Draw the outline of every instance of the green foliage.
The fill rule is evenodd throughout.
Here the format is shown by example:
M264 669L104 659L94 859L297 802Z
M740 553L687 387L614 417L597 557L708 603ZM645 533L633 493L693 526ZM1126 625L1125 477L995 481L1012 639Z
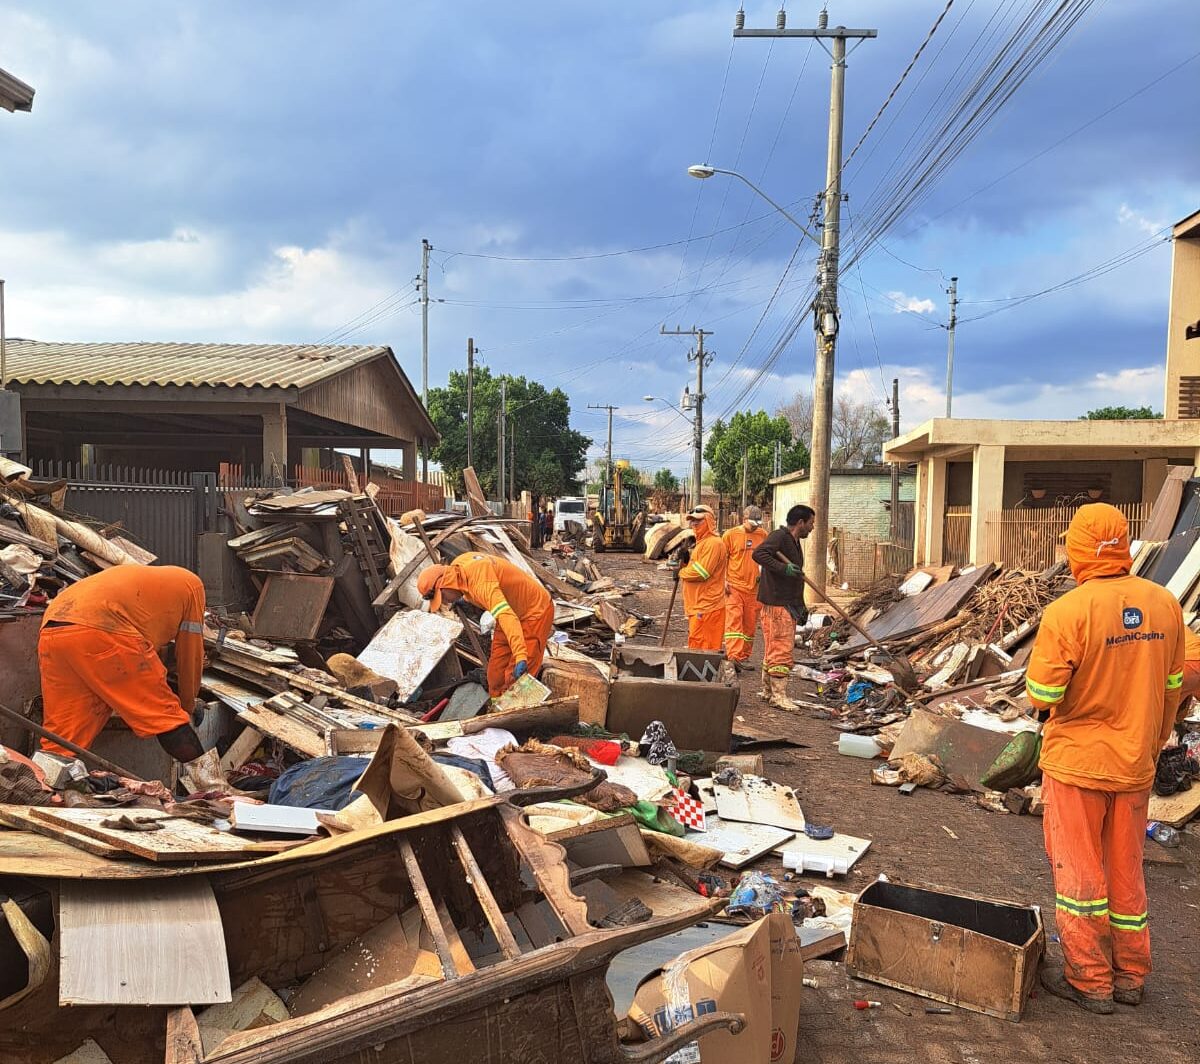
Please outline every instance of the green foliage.
M678 477L668 468L662 468L654 474L653 487L657 490L669 492L678 492L680 484Z
M1150 406L1132 407L1118 405L1116 406L1108 406L1090 410L1085 414L1080 416L1080 420L1113 420L1136 419L1161 419L1163 415L1153 411Z
M736 413L727 425L719 419L711 428L704 455L712 470L712 484L719 493L740 496L743 470L743 455L748 454L747 484L749 498L758 503L765 503L773 470L776 440L782 445L782 468L786 471L807 467L809 462L808 449L802 441L794 441L787 418L782 416L771 417L766 411Z
M483 489L490 498L497 498L497 416L500 404L500 380L506 381L509 439L515 442L514 485L517 492L528 490L535 496L556 496L580 493L579 476L591 439L569 427L569 398L560 388L549 391L538 382L512 376L494 377L488 368L477 366L474 375L473 414L473 463ZM445 388L430 388L429 413L442 439L430 456L439 463L456 490L462 491L462 469L467 463L467 372L453 371Z
M605 459L601 458L586 470L586 485L585 489L588 494L599 494L603 486L607 471ZM637 484L643 486L649 483L648 475L631 465L622 472L622 481L623 485Z

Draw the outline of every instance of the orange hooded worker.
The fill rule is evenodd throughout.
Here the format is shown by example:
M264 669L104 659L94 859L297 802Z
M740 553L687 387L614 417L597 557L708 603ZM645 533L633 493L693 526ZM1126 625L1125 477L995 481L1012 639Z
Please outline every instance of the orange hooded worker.
M443 603L453 603L463 598L492 615L496 623L487 670L489 693L495 698L526 672L536 675L541 666L547 643L553 630L554 610L550 596L539 582L519 567L503 558L471 552L456 557L450 565L433 565L422 571L418 579L418 591L430 604L430 612L437 612Z
M725 614L724 593L727 564L726 547L716 532L716 518L708 505L698 505L686 517L696 536L695 545L682 557L677 579L683 583L683 604L688 623L688 648L720 652L723 646Z
M1185 629L1185 662L1183 683L1181 689L1182 697L1192 696L1200 699L1200 637L1190 629Z
M1040 758L1045 806L1044 833L1056 889L1056 919L1064 956L1065 969L1043 969L1042 982L1045 989L1094 1013L1111 1014L1114 1004L1139 1005L1151 963L1146 895L1142 865L1149 797L1158 755L1172 731L1181 694L1184 663L1184 627L1179 603L1162 587L1131 574L1127 520L1115 507L1099 502L1079 508L1065 537L1068 559L1078 587L1045 608L1027 672L1027 693L1035 709L1048 710Z
M186 568L124 564L91 575L62 591L49 605L43 618L38 650L44 708L43 721L47 729L81 747L89 748L115 712L139 738L155 737L166 752L182 764L181 778L191 791L221 790L225 785L216 750L204 751L190 719L199 690L204 657L203 626L205 598L201 579ZM172 692L159 651L174 642L179 694ZM44 738L42 752L73 759L73 753Z
M742 668L750 657L761 606L757 600L760 568L751 555L767 537L767 533L762 527L762 510L756 506L748 506L745 510L742 523L729 530L721 537L727 553L727 562L725 596L725 630L724 635L726 655L736 668Z

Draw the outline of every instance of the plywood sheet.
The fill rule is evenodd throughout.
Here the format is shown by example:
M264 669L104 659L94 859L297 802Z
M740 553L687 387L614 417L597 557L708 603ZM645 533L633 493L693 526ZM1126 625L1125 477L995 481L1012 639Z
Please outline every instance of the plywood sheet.
M183 879L92 883L62 883L59 906L60 959L59 1000L61 1005L207 1005L232 1000L221 915L210 885L204 876Z
M334 578L325 576L280 572L267 577L253 614L252 623L253 633L258 638L284 642L307 641L315 639L334 587Z
M462 623L455 618L411 610L395 613L378 631L367 646L356 658L360 662L380 675L397 682L399 700L405 700L416 690L450 649L462 632Z
M47 824L30 815L30 806L0 805L0 823L25 831L35 832L46 837L59 839L96 856L112 859L125 859L133 857L129 852L83 834Z
M687 839L718 850L723 853L721 864L734 869L742 867L794 837L794 832L777 827L725 821L718 816L707 816L706 821L707 830L703 832L688 832Z
M38 807L31 809L31 814L42 822L92 837L116 847L157 862L236 860L279 851L278 844L252 842L210 826L170 815L158 809L99 809L91 808L51 809ZM103 822L123 815L162 821L162 829L153 831L131 831L104 826Z
M1194 785L1191 789L1166 797L1151 793L1147 818L1152 821L1156 820L1177 828L1182 827L1200 812L1200 786Z
M713 789L717 811L722 820L774 826L792 831L804 831L805 818L794 793L790 788L760 776L744 775L739 786L735 788L714 782Z
M1152 542L1162 541L1170 537L1180 508L1184 484L1191 477L1194 470L1191 466L1175 465L1169 467L1166 478L1152 507L1150 515L1142 530L1141 539Z

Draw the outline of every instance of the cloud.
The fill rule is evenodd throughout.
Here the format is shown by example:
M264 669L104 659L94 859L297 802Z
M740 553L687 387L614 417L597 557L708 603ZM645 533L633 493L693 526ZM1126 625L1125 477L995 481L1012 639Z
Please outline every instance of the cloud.
M894 313L933 314L937 309L935 304L931 299L909 296L900 291L890 291L886 293L888 299L892 302Z
M1143 213L1132 208L1122 201L1117 213L1117 218L1119 222L1125 225L1131 224L1149 235L1159 235L1168 223L1161 220L1152 220Z

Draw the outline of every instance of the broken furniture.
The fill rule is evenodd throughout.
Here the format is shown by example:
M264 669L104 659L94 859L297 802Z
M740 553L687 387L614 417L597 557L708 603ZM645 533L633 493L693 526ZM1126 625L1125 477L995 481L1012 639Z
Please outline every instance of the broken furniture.
M846 961L847 972L853 977L893 987L994 1017L1016 1021L1020 1019L1045 949L1045 934L1039 909L973 895L951 893L881 879L866 887L856 901Z
M689 925L711 913L715 903L683 892L672 913L612 931L590 925L586 901L574 892L562 848L532 831L519 807L495 796L419 813L252 861L185 869L104 859L37 835L21 840L34 859L0 846L0 892L21 899L40 939L53 944L50 966L22 998L0 1011L0 1059L25 1064L49 1064L91 1038L115 1064L246 1064L359 1062L366 1054L381 1064L452 1060L459 1064L660 1061L705 1031L738 1028L741 1020L725 1012L705 1015L658 1040L622 1049L605 977L609 961L621 950ZM110 895L156 883L160 896L208 883L219 914L231 987L255 979L292 997L293 1016L232 1034L205 1050L199 1005L214 1003L209 979L174 1005L120 1003L59 1006L62 967L87 960L59 954L59 904L68 882L73 899L86 898L97 879ZM183 974L199 960L182 950L163 952L156 964ZM348 951L361 950L368 946L351 993L344 993ZM89 1002L118 991L101 971ZM72 859L58 863L64 848Z

